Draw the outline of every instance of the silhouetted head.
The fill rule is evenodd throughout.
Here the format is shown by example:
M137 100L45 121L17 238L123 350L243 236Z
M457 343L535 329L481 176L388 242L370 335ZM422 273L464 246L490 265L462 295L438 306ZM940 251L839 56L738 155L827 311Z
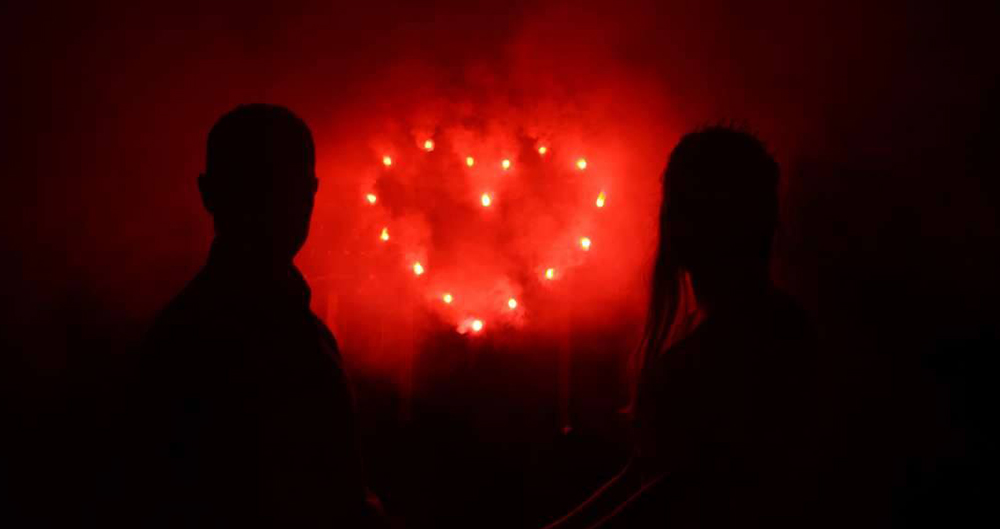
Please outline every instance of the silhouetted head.
M698 305L710 311L736 305L749 296L762 292L768 287L770 249L778 218L778 165L760 141L749 133L725 127L712 127L685 135L671 153L663 179L663 199L661 208L659 246L654 270L645 345L646 351L661 351L668 332L674 323L682 294L683 276L689 273Z
M680 268L690 273L698 297L709 303L722 301L729 293L767 281L770 248L778 217L777 189L779 173L778 165L760 141L748 133L728 128L714 127L685 135L672 152L663 179L663 198L660 221L660 247L670 252Z
M199 179L199 186L205 207L213 217L217 239L229 249L245 253L248 257L279 262L290 261L305 242L318 183L315 173L315 153L311 132L303 121L290 111L282 107L262 104L240 106L221 117L208 135L206 169Z

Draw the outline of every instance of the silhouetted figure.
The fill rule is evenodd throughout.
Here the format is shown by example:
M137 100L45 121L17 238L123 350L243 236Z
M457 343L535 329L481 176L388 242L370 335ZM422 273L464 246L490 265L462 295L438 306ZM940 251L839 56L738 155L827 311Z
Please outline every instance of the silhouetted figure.
M314 172L314 143L305 123L285 108L266 105L240 106L222 117L208 135L206 172L197 180L206 210L213 216L216 234L206 266L157 319L148 336L142 363L144 421L148 427L142 472L144 517L151 526L193 527L366 527L379 519L374 501L369 502L355 437L352 399L334 336L309 308L310 290L292 260L306 240L318 181Z
M805 315L792 300L775 289L769 279L769 253L778 218L778 165L754 136L730 128L715 127L685 135L672 152L664 176L659 238L644 340L636 356L636 382L632 407L636 433L634 454L624 471L553 527L726 527L791 526L801 522L809 490L806 453L810 418L809 400L810 360L815 341Z

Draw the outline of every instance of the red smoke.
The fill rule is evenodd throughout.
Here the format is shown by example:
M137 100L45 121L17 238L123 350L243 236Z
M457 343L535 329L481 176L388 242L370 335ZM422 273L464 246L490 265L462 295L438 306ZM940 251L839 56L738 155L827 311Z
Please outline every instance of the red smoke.
M549 68L555 51L532 41L544 36L529 28L510 35L501 58L491 64L462 65L456 78L414 61L401 61L374 78L366 92L378 95L347 119L351 136L318 145L321 184L311 238L300 261L313 281L317 311L328 320L355 359L391 365L410 352L425 332L440 323L462 334L530 332L543 336L564 332L568 312L576 325L596 331L640 320L645 274L655 239L655 214L659 199L659 176L667 151L649 146L649 125L661 134L668 123L650 122L648 112L664 113L665 95L586 46L563 58L563 68L584 68L609 74L570 78ZM429 326L418 323L423 315L433 321ZM372 343L372 334L385 336Z

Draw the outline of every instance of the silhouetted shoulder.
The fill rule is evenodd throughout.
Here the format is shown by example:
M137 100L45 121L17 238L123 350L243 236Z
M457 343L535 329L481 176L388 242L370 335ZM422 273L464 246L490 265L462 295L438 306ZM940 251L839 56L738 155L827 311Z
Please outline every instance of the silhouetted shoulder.
M201 285L204 281L200 273L157 314L147 334L147 339L160 337L171 330L180 327L193 325L204 318L205 309L204 304L204 289Z
M771 289L767 298L768 302L769 308L775 315L792 323L796 324L796 327L805 329L812 328L807 313L803 308L793 297L781 290L777 289Z
M233 311L234 300L226 300L224 295L206 276L203 270L158 314L143 340L141 365L147 378L161 376L149 371L165 369L171 364L182 364L197 360L202 364L213 359L203 354L214 344L218 345L228 333L231 339L239 336L238 321ZM210 350L215 355L226 352L226 348L215 347Z
M789 339L797 339L810 341L815 340L815 333L809 315L795 299L783 291L776 289L772 289L765 298L758 315L765 318L770 324L770 330L777 337L783 337Z

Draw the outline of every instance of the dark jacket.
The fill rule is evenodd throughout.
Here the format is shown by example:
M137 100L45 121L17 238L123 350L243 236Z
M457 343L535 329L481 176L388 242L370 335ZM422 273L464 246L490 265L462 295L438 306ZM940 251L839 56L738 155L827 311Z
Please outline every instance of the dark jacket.
M278 278L248 271L244 264L213 247L208 264L156 320L145 342L141 363L141 429L144 433L139 484L148 526L271 527L362 527L372 518L363 480L361 458L356 443L352 399L336 342L329 330L309 309L309 287L294 266Z

